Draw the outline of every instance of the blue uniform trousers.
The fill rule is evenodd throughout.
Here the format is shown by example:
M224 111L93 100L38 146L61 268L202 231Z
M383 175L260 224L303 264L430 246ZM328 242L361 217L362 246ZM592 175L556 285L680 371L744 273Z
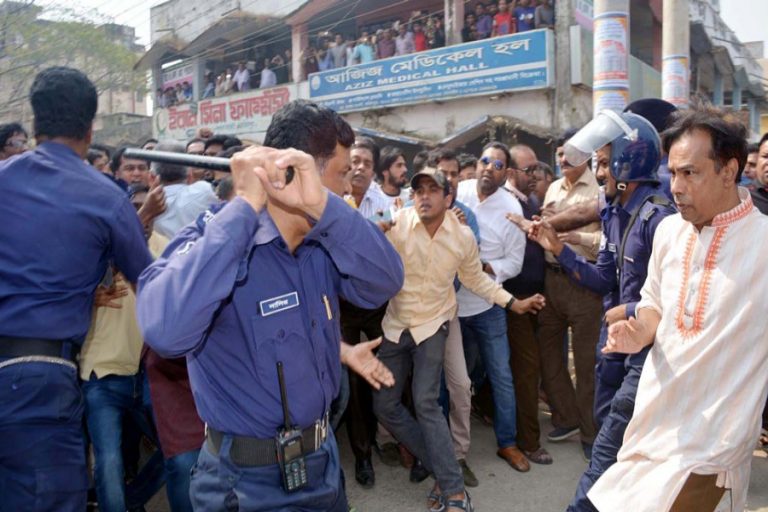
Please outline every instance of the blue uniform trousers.
M598 512L587 497L587 493L602 474L612 465L616 462L618 452L622 445L624 433L633 414L638 385L644 363L650 348L646 347L639 353L624 357L624 364L625 376L618 390L610 403L610 410L603 422L594 443L592 455L588 469L582 476L578 484L575 497L566 511L570 512Z
M218 457L211 452L207 442L203 445L197 463L192 469L190 495L195 512L229 512L276 511L308 512L312 511L347 512L348 506L344 490L337 444L330 428L327 440L317 451L305 456L308 480L308 485L300 491L287 494L283 489L278 465L243 467L233 463L229 455L232 440L232 436L224 436Z
M85 511L88 484L82 423L84 404L75 368L64 364L41 362L28 362L8 365L0 370L0 512L81 512Z
M599 341L596 350L595 385L594 410L594 421L597 429L599 430L610 411L612 400L620 388L627 372L625 368L626 354L602 354L601 350L605 345L607 338L607 327L604 321L601 329Z

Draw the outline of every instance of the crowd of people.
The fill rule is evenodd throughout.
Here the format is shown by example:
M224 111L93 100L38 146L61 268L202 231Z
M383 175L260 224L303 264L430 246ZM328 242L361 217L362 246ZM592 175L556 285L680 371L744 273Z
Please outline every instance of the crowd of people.
M407 21L397 20L361 27L358 37L351 34L324 32L314 37L315 41L304 50L301 56L303 74L305 78L311 73L371 62L375 60L410 54L446 46L446 34L442 12L431 14L427 11L413 11ZM468 4L461 33L463 43L542 28L554 29L554 0L499 0L495 2ZM291 49L286 49L255 60L244 60L216 71L205 71L201 99L225 96L232 93L273 86L293 81ZM162 108L193 102L193 85L187 80L171 86L157 88L154 104Z
M0 264L0 478L9 509L83 511L90 470L99 511L138 510L165 484L171 510L349 510L344 485L376 486L375 452L383 464L407 466L413 483L435 478L425 506L429 511L472 511L470 489L480 483L469 464L472 410L492 424L499 456L515 471L528 472L531 464L556 464L545 445L579 437L588 465L567 511L628 510L714 511L728 488L733 511L744 508L752 450L765 417L768 346L765 331L748 320L768 313L758 296L768 278L760 271L768 217L768 134L748 148L745 128L734 116L707 106L681 111L658 99L639 100L620 113L602 111L584 128L566 131L557 143L557 175L530 146L489 141L477 155L440 148L421 151L410 163L401 149L358 136L336 112L301 99L275 113L262 147L204 129L187 142L147 140L140 149L231 158L231 174L144 159L91 142L97 92L85 75L68 68L51 68L37 76L31 91L37 146L29 150L27 131L17 123L0 126L0 187L3 191ZM354 480L341 477L338 449L354 453ZM141 439L148 439L158 450L140 466ZM345 423L349 445L338 448L333 434ZM552 426L539 424L540 398L550 410ZM569 374L568 353L573 354L576 382ZM88 470L86 438L94 457Z
M371 62L380 59L410 54L446 46L446 35L442 11L434 14L420 10L413 12L407 21L398 20L362 27L359 37L339 33L333 34L326 32L319 35L316 42L306 48L302 56L304 77L315 72ZM538 5L533 5L532 0L500 0L496 2L468 4L462 31L462 42L468 42L541 28L554 28L554 0L538 0Z

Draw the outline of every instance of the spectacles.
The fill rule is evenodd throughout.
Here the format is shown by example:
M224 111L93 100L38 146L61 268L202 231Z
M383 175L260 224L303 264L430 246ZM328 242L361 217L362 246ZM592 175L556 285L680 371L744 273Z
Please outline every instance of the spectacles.
M517 169L517 170L529 176L532 176L538 169L538 165L534 164L524 168Z
M494 169L497 170L501 170L505 168L505 163L500 160L491 160L488 156L484 156L480 158L480 162L484 165L489 165L487 164L493 163Z
M7 141L5 146L7 147L20 148L28 147L28 141L26 140L21 140L15 139L17 140L9 140Z

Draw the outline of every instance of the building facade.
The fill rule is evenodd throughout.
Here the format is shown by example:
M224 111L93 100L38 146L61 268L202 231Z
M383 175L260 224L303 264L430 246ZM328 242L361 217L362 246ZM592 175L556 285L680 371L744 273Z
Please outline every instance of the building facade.
M475 152L490 139L530 144L544 160L550 161L556 139L567 129L580 127L592 118L593 34L593 4L591 0L554 0L554 22L551 26L490 38L464 42L475 3L458 0L417 0L394 4L380 0L314 0L289 4L257 0L246 5L228 1L213 6L194 0L171 0L152 8L152 46L138 64L138 69L152 69L158 98L181 76L194 86L191 100L154 109L153 131L160 138L188 139L202 126L260 143L273 113L283 104L295 98L308 98L341 111L357 132L408 149L443 146ZM706 97L716 103L758 113L766 100L762 84L752 76L756 60L720 38L738 41L726 26L713 33L714 19L724 26L714 6L703 0L691 1L691 95ZM662 0L630 1L629 24L629 100L661 95ZM443 26L445 45L413 53L323 70L316 69L339 34L342 41L384 38L383 30L419 24L427 29ZM240 63L251 73L246 90L237 92L218 87L232 76ZM265 58L272 70L283 73L274 86L258 89ZM204 97L207 85L213 96Z

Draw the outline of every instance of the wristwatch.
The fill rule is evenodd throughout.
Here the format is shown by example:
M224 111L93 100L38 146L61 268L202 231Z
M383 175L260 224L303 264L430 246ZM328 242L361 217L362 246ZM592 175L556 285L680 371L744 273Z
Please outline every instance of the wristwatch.
M507 303L505 306L505 310L510 311L512 311L512 306L516 299L513 296Z

